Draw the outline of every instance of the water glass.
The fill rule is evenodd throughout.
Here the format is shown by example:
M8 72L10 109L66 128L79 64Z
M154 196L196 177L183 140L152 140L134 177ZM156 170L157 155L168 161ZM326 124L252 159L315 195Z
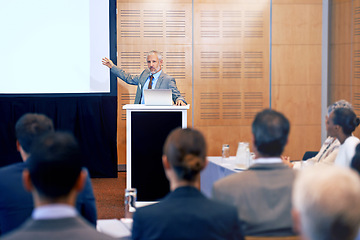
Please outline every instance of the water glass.
M136 205L137 193L137 189L135 188L131 188L129 189L125 189L125 200L124 198L125 204L125 218L132 218L133 213L136 211Z
M222 159L224 160L228 160L230 156L230 151L229 144L223 144L222 147Z

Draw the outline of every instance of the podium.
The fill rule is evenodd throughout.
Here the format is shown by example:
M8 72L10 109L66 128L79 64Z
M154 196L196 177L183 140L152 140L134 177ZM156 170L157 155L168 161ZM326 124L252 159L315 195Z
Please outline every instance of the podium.
M126 159L127 179L126 188L137 188L137 202L154 202L165 196L170 190L168 181L165 175L162 163L163 146L167 136L174 129L178 127L187 128L187 111L190 106L148 106L141 104L129 104L122 107L126 110Z

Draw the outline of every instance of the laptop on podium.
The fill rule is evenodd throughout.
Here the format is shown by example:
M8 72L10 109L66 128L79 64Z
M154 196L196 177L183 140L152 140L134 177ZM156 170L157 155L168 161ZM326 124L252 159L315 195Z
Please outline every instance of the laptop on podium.
M145 105L150 106L169 106L173 105L172 96L172 90L170 89L144 89L144 97Z

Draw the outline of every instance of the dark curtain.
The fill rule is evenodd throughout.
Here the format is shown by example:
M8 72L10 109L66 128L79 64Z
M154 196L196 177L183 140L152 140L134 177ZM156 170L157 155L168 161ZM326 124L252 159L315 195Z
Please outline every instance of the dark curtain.
M52 119L56 130L70 131L75 135L81 147L84 158L84 163L90 173L91 177L117 177L117 149L116 145L117 107L117 96L82 96L80 97L6 97L0 98L0 166L4 166L13 163L21 161L20 156L16 149L15 124L18 119L24 114L29 112L36 113L43 113Z

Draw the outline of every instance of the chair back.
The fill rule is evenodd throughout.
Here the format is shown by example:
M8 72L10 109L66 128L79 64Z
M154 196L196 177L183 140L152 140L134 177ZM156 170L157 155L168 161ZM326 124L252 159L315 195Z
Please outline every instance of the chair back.
M317 155L318 152L316 151L308 151L304 153L302 160L306 160L313 157Z

